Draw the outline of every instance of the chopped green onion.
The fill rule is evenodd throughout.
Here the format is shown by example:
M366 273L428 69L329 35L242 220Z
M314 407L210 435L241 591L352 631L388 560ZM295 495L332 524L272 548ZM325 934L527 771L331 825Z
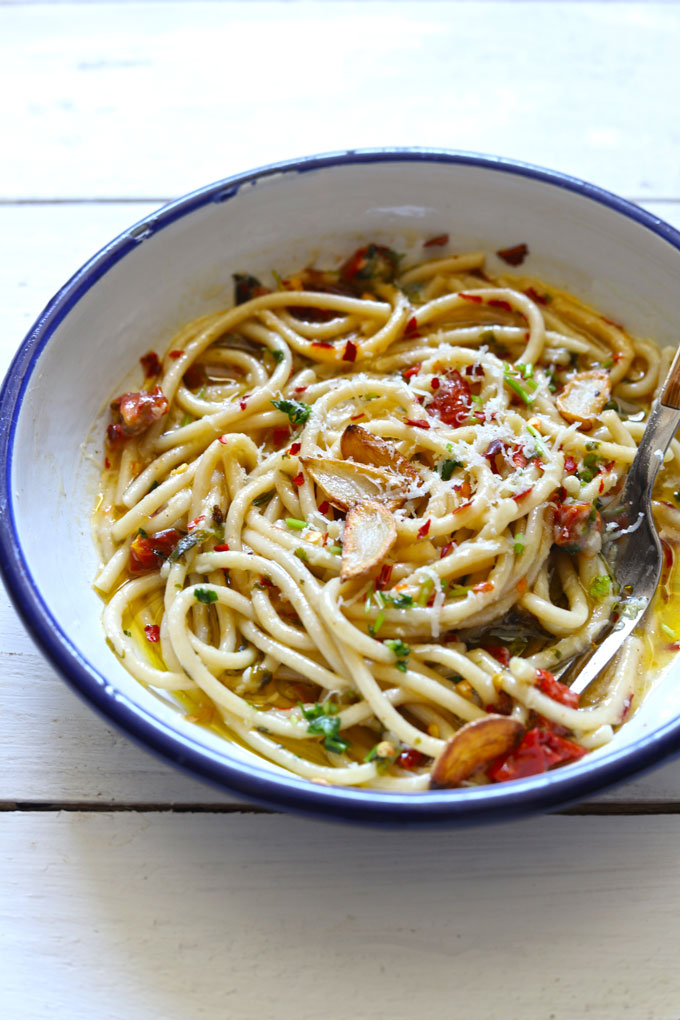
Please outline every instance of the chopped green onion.
M294 550L294 555L302 561L306 563L308 561L308 557L306 552L303 547L299 547Z
M342 552L342 546L335 544L328 547L328 552L334 555L340 555Z
M286 524L289 528L300 531L303 530L307 527L307 522L297 519L288 517L284 519Z
M434 582L431 578L427 578L421 585L416 600L416 604L421 607L425 607L434 589Z
M531 424L527 424L527 430L534 439L537 452L541 455L546 455L546 449L544 445L540 433Z
M512 375L510 367L506 363L506 367L504 373L504 380L513 391L522 399L525 404L530 405L534 402L534 397L527 393L527 392L517 379Z
M517 556L521 556L523 553L525 545L524 544L524 534L516 534L514 542L514 554Z
M369 634L374 637L378 634L385 620L385 613L381 610L376 618L374 623L368 627Z
M671 641L675 642L678 639L675 633L669 626L664 623L661 624L661 629L664 633Z

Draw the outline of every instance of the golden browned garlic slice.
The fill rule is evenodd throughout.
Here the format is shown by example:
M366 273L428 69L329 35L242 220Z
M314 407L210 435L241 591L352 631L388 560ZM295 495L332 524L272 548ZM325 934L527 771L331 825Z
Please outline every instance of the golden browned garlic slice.
M372 501L363 501L350 508L346 518L341 565L341 580L345 581L364 575L382 562L397 538L396 525L392 514L383 503Z
M449 740L435 763L431 776L429 785L431 789L455 787L468 778L478 769L487 765L516 746L524 731L523 725L516 719L501 715L490 714L483 718L467 723Z
M578 373L571 379L557 398L556 403L561 415L570 422L577 422L589 428L593 425L609 400L611 393L611 386L608 373L602 369L594 369L589 371Z
M392 509L403 503L406 497L406 483L404 478L386 469L328 458L301 458L302 463L315 483L332 503L342 510L347 510L360 501L369 500L377 501Z
M348 458L360 463L390 468L402 474L415 479L419 477L417 469L402 455L398 451L393 443L371 433L359 425L352 424L346 427L341 438L341 451L344 458Z

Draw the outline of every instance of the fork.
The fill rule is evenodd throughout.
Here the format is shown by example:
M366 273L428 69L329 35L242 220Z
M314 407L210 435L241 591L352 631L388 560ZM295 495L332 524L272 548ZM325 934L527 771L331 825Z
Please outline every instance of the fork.
M659 583L663 562L663 552L651 511L651 495L658 472L668 447L680 423L680 348L678 349L660 393L653 406L636 454L619 497L604 512L603 554L618 584L623 611L616 622L610 622L601 633L597 642L564 666L558 675L575 693L582 694L611 661L620 649L623 643L645 617Z

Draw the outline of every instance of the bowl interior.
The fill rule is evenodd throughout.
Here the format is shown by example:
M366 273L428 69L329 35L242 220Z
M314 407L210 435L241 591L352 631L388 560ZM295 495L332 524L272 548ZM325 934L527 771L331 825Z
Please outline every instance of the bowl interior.
M114 242L69 284L34 335L34 354L25 378L10 451L11 515L28 572L56 629L69 637L73 653L91 665L94 681L164 729L225 762L255 762L251 754L185 722L172 700L142 688L119 664L103 639L100 623L102 602L91 586L99 562L91 540L90 522L103 455L104 424L110 399L131 384L139 384L138 357L151 349L164 353L177 329L191 318L232 304L232 272L247 271L267 277L273 268L282 273L312 262L331 265L367 239L389 244L400 251L418 252L423 238L448 231L455 249L495 250L526 241L531 254L521 270L569 290L635 332L663 344L677 342L680 323L677 294L680 253L666 236L586 192L500 166L405 158L286 169L227 187L215 187L166 209ZM594 760L631 745L680 716L680 685L675 685L676 667L608 747L576 768L592 768ZM282 771L257 759L258 770ZM450 791L448 797L466 796L467 791ZM555 773L548 781L563 782Z

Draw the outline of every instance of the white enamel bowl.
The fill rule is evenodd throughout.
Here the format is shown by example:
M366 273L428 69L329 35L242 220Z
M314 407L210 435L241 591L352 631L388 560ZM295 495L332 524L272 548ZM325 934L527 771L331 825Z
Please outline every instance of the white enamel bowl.
M525 270L571 291L637 333L667 344L680 336L680 234L641 210L582 181L499 159L438 151L384 150L315 157L259 170L217 183L169 205L121 235L83 267L52 300L22 344L0 392L1 509L0 566L17 609L44 654L72 686L111 721L163 757L219 785L263 803L333 818L396 824L435 822L460 824L515 816L572 802L650 766L680 749L680 666L671 671L609 746L579 763L545 775L491 787L404 795L312 785L185 721L177 707L136 683L117 661L103 638L100 622L102 603L91 587L97 564L89 523L102 456L103 423L108 404L147 350L164 351L176 329L187 320L231 303L231 272L286 272L317 258L345 253L371 239L401 248L421 238L449 231L456 249L498 249L526 241L531 253Z

